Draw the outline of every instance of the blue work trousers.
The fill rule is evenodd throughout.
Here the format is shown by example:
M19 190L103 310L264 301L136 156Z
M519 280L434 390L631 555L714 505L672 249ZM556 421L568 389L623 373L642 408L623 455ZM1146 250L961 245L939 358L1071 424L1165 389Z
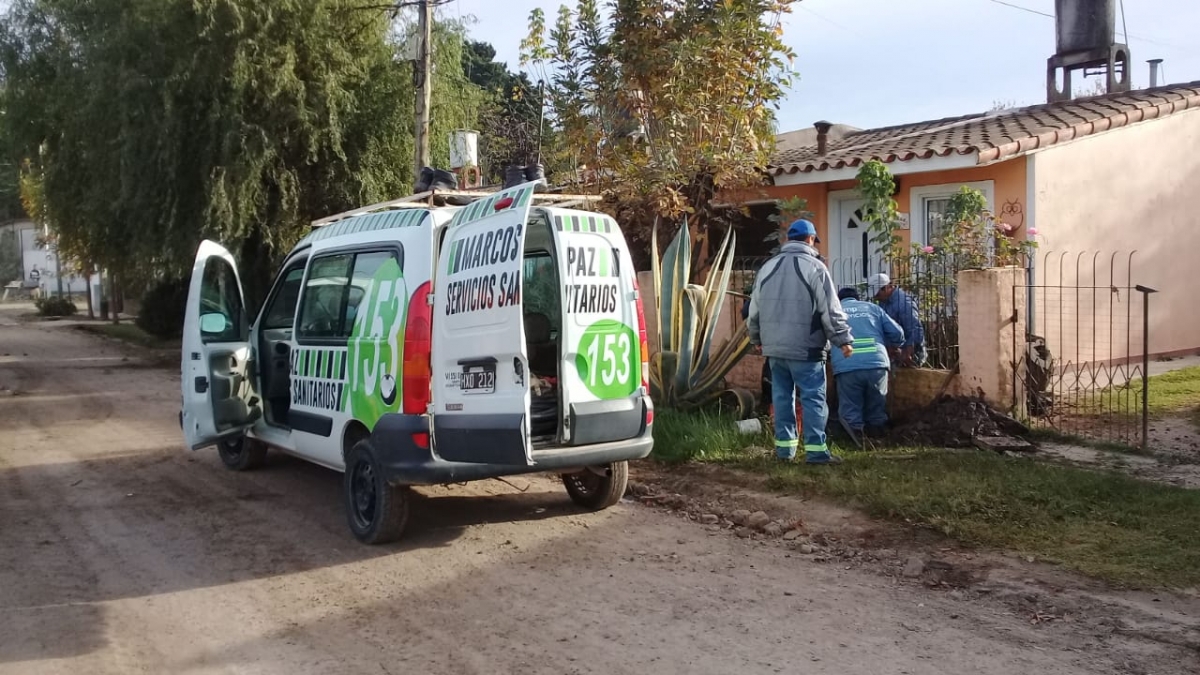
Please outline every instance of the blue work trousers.
M850 371L836 375L839 419L854 430L860 430L866 427L882 427L887 423L886 400L888 389L888 368L875 368Z
M794 459L800 444L795 413L795 393L798 388L801 396L803 443L806 461L812 463L827 463L830 458L825 430L828 419L828 407L826 399L826 367L824 361L805 361L773 358L769 359L772 377L772 399L774 411L775 447L777 457L786 460Z

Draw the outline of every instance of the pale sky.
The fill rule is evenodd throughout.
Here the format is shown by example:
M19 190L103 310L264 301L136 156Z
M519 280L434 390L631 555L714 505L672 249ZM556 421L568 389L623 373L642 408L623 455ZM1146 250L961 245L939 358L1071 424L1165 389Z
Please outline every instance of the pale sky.
M1046 59L1055 51L1055 20L1002 3L1053 15L1055 0L802 0L787 21L784 38L796 52L797 81L779 113L781 132L806 127L820 119L866 128L985 111L998 101L1025 106L1045 102ZM1162 57L1165 82L1178 83L1200 80L1200 0L1124 0L1135 88L1148 86L1148 59ZM519 42L527 31L527 19L532 8L542 6L551 25L561 2L550 0L452 0L440 10L449 17L474 16L477 21L468 28L474 39L489 41L512 70L519 67ZM1121 37L1121 13L1117 12L1118 42Z

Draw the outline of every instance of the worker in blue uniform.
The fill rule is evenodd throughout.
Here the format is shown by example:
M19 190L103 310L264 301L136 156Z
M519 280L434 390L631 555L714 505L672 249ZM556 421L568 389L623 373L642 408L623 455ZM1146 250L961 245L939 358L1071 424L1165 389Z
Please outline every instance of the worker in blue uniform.
M848 357L836 351L832 355L832 367L837 386L839 418L854 436L864 432L870 436L879 435L885 430L888 420L886 405L890 363L888 347L900 347L905 341L905 334L900 325L877 305L861 301L858 290L852 287L844 287L838 294L853 336L852 353Z

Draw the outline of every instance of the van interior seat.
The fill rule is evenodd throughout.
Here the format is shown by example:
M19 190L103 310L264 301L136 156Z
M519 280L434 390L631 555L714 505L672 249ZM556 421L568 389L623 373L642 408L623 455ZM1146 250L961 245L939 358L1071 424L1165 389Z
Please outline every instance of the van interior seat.
M525 331L531 372L543 376L557 376L558 352L558 347L552 336L552 326L548 317L544 314L536 312L525 313Z

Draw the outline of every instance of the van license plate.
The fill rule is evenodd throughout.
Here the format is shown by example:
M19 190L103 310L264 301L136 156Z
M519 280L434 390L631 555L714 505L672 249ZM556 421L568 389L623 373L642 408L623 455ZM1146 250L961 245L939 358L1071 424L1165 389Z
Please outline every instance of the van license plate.
M495 387L496 368L494 364L474 365L464 367L461 380L461 390L466 394L487 394L494 393Z

